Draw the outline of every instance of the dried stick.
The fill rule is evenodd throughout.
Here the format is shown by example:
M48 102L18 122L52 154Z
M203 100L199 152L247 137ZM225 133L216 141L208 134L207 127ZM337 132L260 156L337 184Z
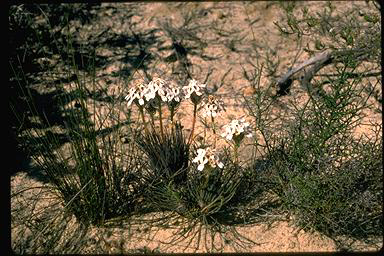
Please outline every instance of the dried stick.
M305 68L312 65L313 66L305 71L302 77L301 84L303 88L310 90L312 89L310 83L311 80L316 73L324 67L332 63L343 62L343 58L350 56L352 58L362 60L366 59L369 49L361 49L357 48L357 49L340 50L332 51L328 50L324 52L318 54L300 64L294 68L291 69L286 73L278 80L277 85L279 89L277 93L279 95L286 95L294 79L294 75Z

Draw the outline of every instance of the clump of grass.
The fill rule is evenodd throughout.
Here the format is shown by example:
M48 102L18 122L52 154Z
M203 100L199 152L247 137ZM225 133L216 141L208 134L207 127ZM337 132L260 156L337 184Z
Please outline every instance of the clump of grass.
M230 165L226 163L223 168L216 167L202 173L194 173L193 177L188 184L185 197L186 197L187 208L191 218L197 218L203 223L208 226L218 224L221 222L221 216L225 215L225 207L235 194L240 183L240 179L239 179L241 172L235 165Z
M22 140L26 138L33 147L26 147L37 166L41 169L46 180L51 184L50 189L55 191L59 195L66 210L74 214L80 222L101 225L107 219L132 214L137 208L137 201L142 190L142 180L140 176L145 166L133 144L123 145L120 140L125 125L130 123L129 116L127 120L117 119L113 127L106 129L104 125L109 115L102 117L96 113L92 116L88 111L96 106L96 98L89 99L89 84L96 91L95 73L83 73L79 71L75 56L75 51L71 37L67 34L60 38L67 43L65 48L54 38L54 43L49 47L57 47L56 51L66 56L65 60L71 65L63 76L72 82L69 93L63 89L63 82L51 85L55 99L57 112L54 121L49 106L37 107L42 102L35 102L29 83L28 75L23 72L23 60L14 55L10 63L15 82L15 89L19 94L12 101L10 106L16 117L15 126L19 127ZM40 10L46 19L46 29L52 31L50 20L50 13L46 14L38 5L34 11ZM21 112L17 101L25 98L25 106L29 114ZM111 103L111 109L117 108L121 103L114 99ZM51 79L58 75L51 72L45 79ZM33 24L33 20L27 20L29 25ZM133 136L124 132L127 138ZM60 135L56 130L64 130ZM25 126L29 123L36 124ZM91 60L87 65L91 66ZM97 125L96 119L100 119ZM62 144L67 143L68 147ZM66 6L61 6L65 10Z
M297 215L297 223L304 228L314 229L322 232L336 239L342 236L347 236L356 239L369 239L370 236L377 236L381 234L383 225L381 204L382 178L382 147L378 140L374 141L364 140L355 141L353 138L342 142L352 144L351 158L344 161L340 166L335 166L334 162L324 159L324 163L319 164L313 172L302 175L297 175L291 176L283 196L286 206Z
M138 196L141 184L138 175L145 164L141 162L136 149L129 144L125 149L126 155L122 162L117 162L118 148L120 144L115 141L119 136L119 131L114 132L115 139L102 137L101 141L98 137L99 131L87 117L87 105L84 99L76 98L82 104L82 108L71 112L67 123L67 135L70 146L66 153L53 133L47 137L41 129L29 130L29 137L36 143L43 145L38 152L33 152L34 159L45 174L50 182L54 184L68 210L72 212L80 221L95 224L101 224L106 219L120 214L127 215L135 209L135 201ZM67 98L61 100L62 102L71 100Z
M188 169L189 173L187 182L181 186L177 186L172 182L165 184L159 184L153 187L151 197L154 203L160 211L175 212L178 216L178 222L181 218L185 223L174 235L170 243L187 242L188 246L193 243L198 249L202 243L207 251L222 251L224 247L230 244L236 248L238 247L243 249L255 243L255 242L238 233L236 229L233 225L241 223L236 215L238 211L237 206L242 203L235 200L239 198L240 185L242 181L243 169L234 163L229 163L231 157L228 153L227 158L223 158L224 167L210 167L206 168L202 171L197 170L197 166L192 163Z
M165 183L172 181L176 184L185 183L187 178L187 169L189 165L189 148L190 146L187 142L183 133L180 123L175 123L170 130L166 130L162 135L154 131L137 137L137 143L139 146L149 159L151 169L154 173L154 179L163 179Z

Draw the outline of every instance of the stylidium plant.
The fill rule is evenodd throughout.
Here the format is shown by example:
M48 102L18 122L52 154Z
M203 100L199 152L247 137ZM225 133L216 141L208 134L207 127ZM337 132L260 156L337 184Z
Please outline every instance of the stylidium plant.
M199 84L196 80L192 79L191 78L188 85L183 88L184 93L187 100L189 97L194 105L194 110L192 128L191 133L189 139L189 145L191 142L193 137L196 119L197 111L197 106L200 102L202 98L203 92L202 90L206 87L206 84Z
M208 147L209 148L201 148L197 149L197 156L191 161L194 163L198 163L198 170L201 171L205 170L209 170L216 167L223 168L223 164L215 154L215 150Z
M147 135L148 133L148 129L145 120L144 109L150 114L152 127L154 127L154 114L157 110L159 113L160 128L161 136L164 137L162 114L162 104L165 103L170 111L170 120L173 124L173 119L177 108L180 104L184 96L187 99L191 99L194 106L192 129L188 140L188 144L192 142L196 122L197 108L203 97L203 90L206 86L206 84L201 84L192 78L186 87L181 88L174 82L160 78L155 78L147 84L139 83L130 89L128 94L125 98L128 102L129 107L133 102L138 106ZM223 106L221 102L211 96L207 103L205 114L211 116L212 120L219 112L223 110Z
M223 127L225 131L220 135L230 141L232 140L234 141L236 145L240 145L241 141L243 140L244 136L248 137L252 137L252 132L251 132L249 123L245 121L244 117L243 119L237 120L236 119L231 121L232 122L228 124Z
M167 105L170 112L170 116L171 122L173 122L173 118L176 110L179 105L180 105L182 98L182 93L179 86L173 82L172 81L168 81L168 82L164 84L162 89L163 90L159 91L159 94L162 99Z
M145 105L144 97L146 93L146 87L145 85L141 83L137 83L134 87L129 90L128 94L125 98L128 102L128 106L130 106L134 101L137 106L141 107Z
M164 137L163 127L162 112L162 102L166 102L171 111L171 119L172 121L175 109L180 103L181 99L180 89L176 85L165 80L160 78L155 78L147 84L138 83L136 86L130 89L128 94L125 98L128 102L129 107L134 101L139 108L144 123L145 125L144 108L147 110L151 117L152 121L152 126L154 123L154 119L153 115L158 109L159 113L160 128L161 136ZM145 129L147 130L146 124Z
M209 95L207 99L203 104L202 116L205 118L210 118L212 125L212 129L214 134L216 134L215 123L215 118L220 112L225 111L224 104L222 100L216 96L210 95ZM215 138L215 144L216 142L216 136Z
M199 84L196 80L192 79L189 82L189 84L183 88L183 89L185 96L186 99L190 98L194 105L198 105L200 102L202 97L203 91L202 91L206 86L206 84Z
M149 102L149 112L151 115L153 121L153 114L156 110L157 107L159 112L160 130L162 138L164 138L164 136L162 118L162 100L167 99L162 95L166 94L164 92L164 86L166 83L166 81L160 78L155 78L150 82L148 83L145 96L147 101Z
M242 119L238 120L237 119L233 120L228 124L223 127L225 131L220 135L230 141L234 142L235 158L236 162L238 162L238 149L244 137L252 137L252 133L248 121L247 123L243 117Z
M160 78L154 78L153 80L149 82L146 88L145 95L146 100L149 101L155 99L158 95L163 101L163 97L161 97L164 93L163 94L164 88L164 84L165 86L166 81Z
M210 94L205 102L204 101L203 108L203 114L202 112L203 117L208 117L215 118L220 112L225 111L224 105L223 101L216 96L211 95Z
M142 83L136 83L134 87L129 90L128 94L125 98L128 102L128 107L129 105L130 107L133 102L138 106L140 113L144 126L145 131L148 135L148 130L144 114L144 107L146 103L145 98L146 93L147 89L146 90L146 85Z

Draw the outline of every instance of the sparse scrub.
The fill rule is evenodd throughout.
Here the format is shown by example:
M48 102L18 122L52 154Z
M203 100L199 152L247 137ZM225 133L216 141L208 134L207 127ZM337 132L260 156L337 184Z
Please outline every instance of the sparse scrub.
M242 74L252 89L252 95L242 97L248 115L236 114L224 122L222 116L227 107L219 92L229 71L224 74L221 85L209 83L210 69L203 84L199 80L203 75L192 72L189 56L191 48L181 46L182 31L174 29L171 21L160 24L171 40L175 59L163 58L149 52L157 39L138 34L130 27L139 53L129 66L121 67L120 78L104 88L100 85L103 75L96 69L107 59L96 55L96 45L81 45L76 40L76 21L86 25L95 14L91 5L62 5L55 11L51 5L13 5L9 12L11 29L21 29L38 38L33 47L41 50L37 53L27 51L30 38L15 43L10 60L12 98L9 106L14 116L12 127L20 145L25 148L45 183L42 189L55 196L56 203L48 206L56 213L46 215L42 209L33 208L30 215L12 216L12 221L23 224L11 225L26 241L14 240L12 249L16 253L79 253L92 242L82 238L94 227L104 228L125 223L130 231L130 224L146 214L160 214L160 218L141 222L148 227L180 225L171 242L204 243L206 251L221 251L229 243L240 250L257 243L237 233L237 226L291 217L299 227L307 231L317 231L334 239L341 247L345 246L344 238L374 243L375 238L382 235L382 124L366 122L369 111L380 111L379 72L381 52L379 19L374 11L360 13L352 7L352 19L336 13L331 2L324 5L324 12L314 14L306 6L299 11L300 2L277 2L285 14L283 21L274 23L283 37L295 36L299 51L307 54L308 60L283 71L275 51L265 46L261 54L253 31L251 55L260 56L255 60L247 59L252 71L241 65ZM44 76L36 77L35 60L59 54L56 65L47 64ZM148 65L154 60L183 64L181 73L172 69L172 73ZM184 13L184 26L190 26L196 17L209 14L204 14L195 11ZM189 31L187 39L203 48L209 45ZM233 53L243 54L236 43L242 35L236 35L229 48ZM291 89L297 82L302 86L297 91L304 100L297 101ZM184 124L179 115L187 105L191 107L186 115L189 122ZM64 237L72 221L78 225L72 236ZM151 253L156 251L145 246L140 249L127 251ZM370 133L355 134L364 125L371 128ZM11 200L18 201L22 191L13 192ZM284 106L287 112L276 114L279 104ZM245 161L242 154L252 154L251 161ZM43 105L36 96L50 100ZM252 30L251 19L247 11L247 20ZM56 14L66 14L59 20ZM41 89L51 93L40 94ZM283 72L278 80L277 71Z

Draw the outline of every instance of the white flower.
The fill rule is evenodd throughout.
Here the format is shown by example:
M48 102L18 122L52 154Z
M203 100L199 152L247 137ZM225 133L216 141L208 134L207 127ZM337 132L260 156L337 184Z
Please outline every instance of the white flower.
M166 81L160 78L155 78L146 86L145 93L145 97L147 101L149 101L155 98L157 93L159 96L163 95L164 87Z
M243 119L240 120L232 120L230 124L224 126L225 131L223 132L221 136L227 138L225 139L230 140L234 139L236 143L237 142L239 143L245 135L247 137L252 137L252 134L249 125L250 124Z
M206 149L201 148L197 149L197 155L193 160L192 162L197 163L198 163L198 169L199 171L203 171L205 167L205 163L206 165L208 163L211 168L215 168L217 165L219 168L223 168L223 163L219 161L219 160L215 155L215 150L208 148Z
M209 165L213 168L215 168L217 165L219 168L223 168L224 164L223 163L219 161L218 157L215 154L214 156L214 152L210 152L208 159L209 163Z
M145 84L139 83L129 90L128 94L125 98L128 102L128 106L130 106L131 105L133 101L137 100L137 103L142 106L145 102L144 101L144 97L146 89L146 86L144 85Z
M208 162L208 160L205 156L206 154L206 150L201 148L197 149L197 155L193 160L192 162L197 163L199 163L198 168L199 171L202 171L204 169L204 165Z
M203 117L216 117L218 113L223 111L224 109L225 111L223 102L219 99L214 97L215 96L210 95L205 103L204 102L203 109Z
M202 90L205 86L206 88L206 84L199 84L196 80L192 79L191 81L190 79L188 86L185 86L183 89L185 96L186 99L190 98L194 93L195 98L198 97L200 97L202 94ZM194 99L192 98L191 98L192 100Z
M170 102L174 100L174 101L179 102L181 101L181 92L179 88L175 87L171 87L167 92L167 98L168 102Z
M180 89L174 83L164 80L160 78L156 78L147 84L138 83L134 87L129 90L128 94L125 98L128 102L129 107L136 99L136 104L143 105L150 102L158 96L160 97L162 101L167 102L173 102L171 101L180 102L181 100L181 96Z
M163 87L161 91L159 91L159 94L164 102L173 102L171 101L180 102L181 100L181 93L180 89L176 84L172 82L167 82Z

